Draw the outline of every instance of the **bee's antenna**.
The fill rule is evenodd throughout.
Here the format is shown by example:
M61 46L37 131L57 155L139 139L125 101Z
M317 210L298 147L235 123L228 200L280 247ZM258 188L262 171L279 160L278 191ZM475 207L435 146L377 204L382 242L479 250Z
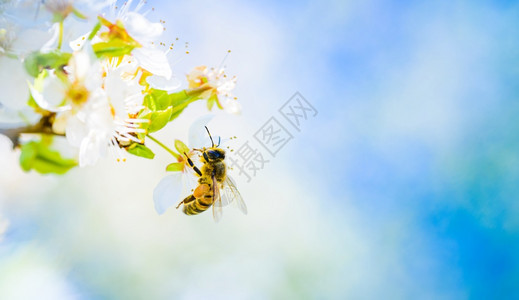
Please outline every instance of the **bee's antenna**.
M219 138L218 145L215 147L219 147L220 145L221 139L220 135Z
M207 127L208 126L204 126L206 130L207 131L212 143L212 149L214 146L214 142L210 133Z

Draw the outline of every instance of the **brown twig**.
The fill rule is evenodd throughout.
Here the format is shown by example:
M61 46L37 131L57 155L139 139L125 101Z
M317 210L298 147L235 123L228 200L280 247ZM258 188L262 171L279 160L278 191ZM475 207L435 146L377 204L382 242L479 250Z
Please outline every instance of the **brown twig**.
M0 133L8 137L11 141L13 145L13 149L19 145L19 139L22 134L45 134L58 135L63 136L57 133L52 130L52 119L56 116L53 114L46 116L42 117L39 122L33 125L21 127L14 128L0 129Z

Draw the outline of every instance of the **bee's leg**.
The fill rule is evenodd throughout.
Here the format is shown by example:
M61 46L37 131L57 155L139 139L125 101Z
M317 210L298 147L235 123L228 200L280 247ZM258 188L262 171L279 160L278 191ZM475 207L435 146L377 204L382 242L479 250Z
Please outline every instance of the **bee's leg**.
M177 210L183 203L184 205L185 199L181 201L176 207Z
M194 165L193 161L188 157L186 153L184 153L187 159L187 161L190 167L192 167L195 172L200 176L202 176L202 174L198 167Z
M179 203L176 208L177 210L183 203L184 205L189 203L195 200L195 197L192 195L190 195L188 196Z

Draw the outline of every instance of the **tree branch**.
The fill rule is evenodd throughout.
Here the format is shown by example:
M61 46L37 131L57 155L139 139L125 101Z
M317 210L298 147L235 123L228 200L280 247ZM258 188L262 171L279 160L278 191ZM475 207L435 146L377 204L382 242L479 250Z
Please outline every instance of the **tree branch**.
M51 119L53 119L56 114L50 114L52 115L42 117L39 122L33 125L23 127L11 128L4 129L0 128L0 133L8 137L11 141L13 145L13 149L19 145L19 139L22 134L32 134L30 133L39 134L47 134L64 136L57 133L52 130L52 124Z

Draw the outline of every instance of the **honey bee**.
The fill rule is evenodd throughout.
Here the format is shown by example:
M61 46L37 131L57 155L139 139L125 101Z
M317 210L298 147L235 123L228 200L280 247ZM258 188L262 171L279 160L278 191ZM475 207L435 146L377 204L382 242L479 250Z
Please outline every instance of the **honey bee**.
M212 144L211 148L192 149L201 153L200 160L203 164L200 169L195 165L188 155L184 153L187 159L188 164L194 171L198 177L198 186L194 189L192 194L183 199L177 206L177 210L183 203L183 212L187 215L196 215L208 210L212 205L214 221L218 222L222 215L222 208L228 204L233 203L245 214L247 214L247 208L240 193L237 189L235 183L227 173L227 167L225 163L225 151L219 147L219 144L215 146L213 139L207 127L205 127Z

